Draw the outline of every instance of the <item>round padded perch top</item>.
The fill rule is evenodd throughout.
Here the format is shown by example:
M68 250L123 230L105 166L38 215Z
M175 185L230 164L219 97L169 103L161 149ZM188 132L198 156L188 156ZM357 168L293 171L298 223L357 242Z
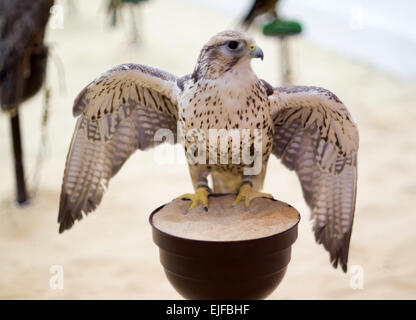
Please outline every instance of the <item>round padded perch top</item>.
M248 210L242 202L236 207L231 207L236 195L210 195L209 200L209 208L208 213L198 207L189 212L190 200L175 200L155 210L150 217L153 233L153 239L160 249L160 259L168 279L176 290L184 297L190 299L264 299L278 286L284 275L291 256L291 246L297 238L297 227L300 217L296 209L285 203L271 199L259 198L252 200Z
M228 195L224 196L211 196L209 200L209 211L205 212L201 205L189 212L190 201L176 200L166 205L153 216L153 225L158 229L169 234L179 237L196 240L217 241L231 241L246 240L265 237L288 230L298 222L298 212L294 208L283 202L262 198L258 198L253 200L249 208L246 208L243 201L235 207L232 207L232 203L235 199L235 195Z

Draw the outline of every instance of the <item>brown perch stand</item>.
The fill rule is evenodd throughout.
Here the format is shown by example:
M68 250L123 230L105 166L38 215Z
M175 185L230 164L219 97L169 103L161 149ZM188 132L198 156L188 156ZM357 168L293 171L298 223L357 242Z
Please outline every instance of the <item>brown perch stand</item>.
M18 109L15 110L15 115L11 116L11 122L12 140L14 156L16 183L17 203L21 205L28 203L28 198L25 181L23 161L23 155L21 137L19 118Z
M204 212L200 205L189 213L190 200L175 200L156 209L149 218L153 234L153 240L159 248L160 259L168 279L178 293L187 299L264 299L277 288L284 276L291 257L291 246L297 238L297 227L300 217L298 211L286 203L275 200L263 198L254 199L248 210L242 203L235 207L231 207L236 195L211 195L209 199L209 212Z

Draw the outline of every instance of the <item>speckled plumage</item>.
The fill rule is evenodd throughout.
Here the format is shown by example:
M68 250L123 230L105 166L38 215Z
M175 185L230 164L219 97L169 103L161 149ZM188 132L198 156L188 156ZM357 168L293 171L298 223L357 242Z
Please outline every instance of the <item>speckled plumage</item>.
M208 186L208 175L213 176L213 192L237 192L242 183L250 183L255 191L262 188L270 153L280 158L285 166L297 172L305 199L312 211L316 240L330 252L332 264L336 267L339 262L346 271L355 204L357 172L358 130L347 109L335 95L327 90L315 87L294 87L274 88L256 76L250 65L251 58L263 56L249 35L236 31L227 31L214 35L202 49L195 68L191 74L180 78L159 70L141 65L130 64L117 67L103 74L81 91L74 103L74 115L79 117L68 155L64 176L58 220L61 232L69 228L86 213L93 211L100 202L109 180L136 149L144 150L159 144L153 139L157 129L169 129L176 134L178 126L186 135L177 137L184 143L187 154L194 154L196 144L185 138L190 131L194 137L203 132L207 140L203 155L204 162L192 163L188 157L191 178L195 189ZM234 155L244 149L254 150L257 142L262 146L260 155L261 170L253 175L246 175L244 169L251 166L243 162L232 163ZM210 129L224 130L224 134L234 130L241 139L234 150L230 140L224 155L217 149L210 149L209 145L219 140L218 136L210 137ZM247 140L243 139L243 130L247 130L252 134ZM257 128L261 134L261 139L252 135ZM221 163L222 157L228 161Z
M189 79L185 85L179 103L179 117L184 123L185 130L197 129L203 131L207 139L206 162L209 162L209 129L225 130L262 129L263 157L265 163L271 153L274 128L270 110L270 104L265 85L254 74L250 67L246 70L232 70L217 79L207 79L203 77L197 80ZM222 165L217 161L218 165L209 167L213 169L232 171L241 176L243 164L232 164L232 155L229 151L228 158L228 164ZM214 188L214 192L235 192L239 186L238 183L233 190L227 190L220 188ZM185 149L189 146L190 142L185 142ZM250 136L250 143L254 137ZM238 83L235 79L241 79ZM240 150L245 146L241 145ZM229 144L231 149L231 140Z

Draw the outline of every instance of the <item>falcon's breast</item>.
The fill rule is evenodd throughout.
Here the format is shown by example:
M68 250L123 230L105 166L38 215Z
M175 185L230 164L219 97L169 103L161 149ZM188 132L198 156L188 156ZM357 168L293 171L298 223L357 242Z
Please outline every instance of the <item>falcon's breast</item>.
M216 152L217 165L221 166L220 159L220 149L221 137L238 135L240 140L238 151L241 155L241 151L248 148L253 149L256 128L261 131L261 151L263 159L267 159L271 152L274 132L273 120L271 116L270 105L265 85L252 73L244 74L239 70L229 72L225 76L215 80L201 79L195 82L190 78L184 85L183 92L179 99L179 117L186 134L205 137L206 161L209 162L209 152ZM233 163L233 140L229 139L227 152L228 164ZM185 139L185 150L195 145L197 138L193 140ZM245 138L244 134L249 134L249 139ZM219 139L217 139L215 133L218 133ZM246 145L247 141L250 145Z

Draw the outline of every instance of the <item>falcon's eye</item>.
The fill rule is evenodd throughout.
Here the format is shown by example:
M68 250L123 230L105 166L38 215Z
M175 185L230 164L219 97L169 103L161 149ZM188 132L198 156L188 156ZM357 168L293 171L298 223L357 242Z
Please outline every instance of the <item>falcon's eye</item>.
M239 47L239 43L236 41L229 41L227 45L229 49L234 50L238 48Z

